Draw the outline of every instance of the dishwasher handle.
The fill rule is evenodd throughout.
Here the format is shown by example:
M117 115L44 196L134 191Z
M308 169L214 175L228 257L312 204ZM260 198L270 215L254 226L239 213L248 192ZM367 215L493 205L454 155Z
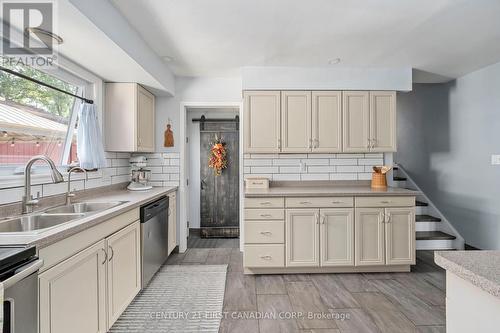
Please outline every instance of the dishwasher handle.
M4 290L12 286L30 275L36 272L41 268L43 264L43 260L42 259L38 259L34 261L33 261L17 270L14 275L3 281Z
M162 212L166 212L167 211L169 206L169 202L168 197L164 197L156 201L145 206L141 207L140 216L141 223L143 223Z

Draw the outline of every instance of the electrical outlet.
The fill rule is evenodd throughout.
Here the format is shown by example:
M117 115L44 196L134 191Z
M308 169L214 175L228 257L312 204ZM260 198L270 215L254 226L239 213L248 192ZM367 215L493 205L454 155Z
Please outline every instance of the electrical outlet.
M500 155L491 155L491 164L494 165L500 165Z

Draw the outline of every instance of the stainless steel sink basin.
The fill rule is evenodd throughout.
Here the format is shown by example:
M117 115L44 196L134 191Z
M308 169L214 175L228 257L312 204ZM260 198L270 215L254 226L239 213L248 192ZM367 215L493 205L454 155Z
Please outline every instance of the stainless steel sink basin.
M84 216L84 214L38 214L34 215L25 215L3 220L0 220L0 232L31 232L43 229L54 227L61 224L78 219Z
M119 201L117 202L84 202L74 203L70 205L61 206L46 210L45 213L50 214L86 213L97 212L112 208L125 203L124 201Z

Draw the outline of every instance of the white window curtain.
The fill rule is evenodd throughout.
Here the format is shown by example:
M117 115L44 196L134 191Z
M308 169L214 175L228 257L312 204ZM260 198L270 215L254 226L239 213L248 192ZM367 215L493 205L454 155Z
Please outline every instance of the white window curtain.
M87 103L82 103L78 115L77 146L77 151L80 167L87 169L96 169L106 167L106 162L104 150L101 133L96 110L95 105Z

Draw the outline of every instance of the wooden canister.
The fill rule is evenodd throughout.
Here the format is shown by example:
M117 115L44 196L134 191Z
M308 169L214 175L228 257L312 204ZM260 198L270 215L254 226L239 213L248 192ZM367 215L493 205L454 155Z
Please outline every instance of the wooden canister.
M386 175L385 173L377 172L373 172L372 174L371 187L374 188L379 189L383 189L387 188L387 184Z

